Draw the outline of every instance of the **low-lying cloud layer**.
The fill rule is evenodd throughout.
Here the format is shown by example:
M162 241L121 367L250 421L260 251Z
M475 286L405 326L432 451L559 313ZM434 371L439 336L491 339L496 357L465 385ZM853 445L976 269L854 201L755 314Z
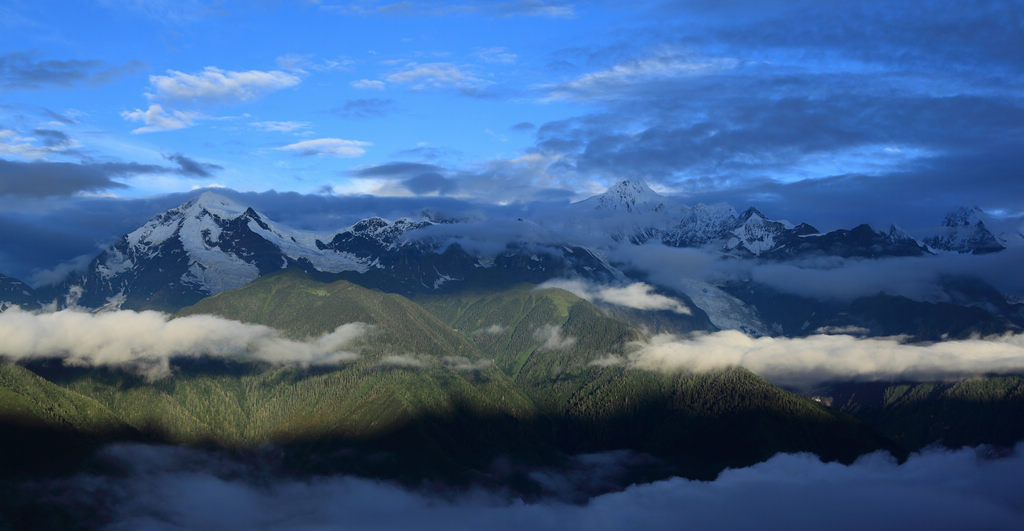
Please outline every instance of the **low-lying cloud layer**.
M685 315L691 315L691 310L679 300L659 294L654 293L654 287L641 281L622 286L602 286L575 279L556 279L541 284L538 288L556 288L565 290L591 302L601 302L624 307L641 310L666 310Z
M823 462L809 454L781 454L749 468L726 470L712 483L677 478L631 486L622 491L594 497L585 505L574 505L548 499L530 504L492 491L474 490L452 499L407 490L387 482L333 475L306 480L267 477L247 465L197 450L137 445L116 445L104 450L106 457L130 472L122 477L87 475L75 477L66 493L77 493L109 507L113 529L331 528L382 529L679 529L727 529L760 528L768 521L776 528L816 529L923 528L960 529L1009 529L1018 527L1024 516L1020 490L1024 469L1024 445L1005 458L989 459L986 448L953 451L933 450L913 455L901 466L885 453L868 454L849 466ZM557 472L546 475L549 482L558 482ZM579 482L565 472L563 483Z
M714 283L751 280L782 292L813 298L847 301L883 293L902 296L915 300L931 302L949 302L950 296L941 284L948 278L977 278L989 283L1001 292L1020 295L1024 293L1024 280L1017 272L1020 263L1024 263L1024 246L1011 247L1001 252L984 255L943 254L935 256L882 258L878 259L847 259L833 257L773 263L763 263L751 260L722 261L717 253L688 248L674 248L658 244L623 246L613 251L612 259L648 274L649 280L659 285L686 292L684 284L689 278Z
M141 371L154 378L169 374L169 358L183 356L242 356L274 363L294 363L308 365L333 364L358 358L358 354L347 349L372 332L374 326L359 322L343 324L325 335L301 341L286 338L277 330L261 325L249 324L208 315L198 315L172 319L167 314L151 311L121 311L93 314L68 310L52 313L36 314L13 308L0 314L0 355L18 360L42 358L60 358L71 364L106 366L121 366Z
M685 338L668 334L657 335L646 341L631 344L624 355L606 355L593 363L603 366L619 365L642 370L673 371L705 371L742 366L777 384L806 387L827 381L905 379L923 381L996 373L1024 373L1024 334L948 341L931 344L906 344L898 338L861 338L840 334L822 334L799 338L753 337L733 329ZM93 314L68 310L52 313L36 314L13 308L0 314L0 355L16 360L59 358L70 364L126 367L157 378L169 374L169 359L181 356L241 356L273 363L316 365L340 363L358 358L357 343L373 332L373 325L349 322L322 336L299 341L287 338L272 328L202 314L174 319L155 311L122 311ZM578 340L555 325L545 325L534 330L534 338L541 343L540 351L570 350ZM431 358L412 354L393 354L380 359L380 365L415 368L437 365ZM458 357L441 358L441 365L458 370L483 370L493 365L489 360L474 360Z
M729 330L686 338L665 334L655 336L646 342L632 344L633 349L622 357L605 356L594 363L604 366L619 364L641 369L664 371L707 371L736 366L744 367L777 384L803 386L834 380L876 380L898 378L917 380L941 379L993 373L1024 372L1024 335L1009 335L993 338L947 341L926 345L901 343L898 338L858 338L847 335L816 335L800 338L768 337L752 337L734 330Z

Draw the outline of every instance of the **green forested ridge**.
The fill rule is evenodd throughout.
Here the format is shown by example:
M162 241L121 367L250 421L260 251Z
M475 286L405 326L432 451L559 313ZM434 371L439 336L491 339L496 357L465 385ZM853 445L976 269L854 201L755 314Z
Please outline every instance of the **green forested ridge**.
M849 460L872 449L906 450L935 434L923 424L941 426L952 401L1000 405L976 420L992 427L1022 411L1020 380L970 380L957 384L896 386L878 392L878 405L851 398L831 409L782 389L740 367L703 373L661 373L595 363L609 354L622 354L645 333L566 291L524 285L501 291L448 294L411 300L344 282L321 283L287 270L206 299L180 312L180 316L206 313L274 327L295 339L319 336L355 320L375 325L377 331L354 349L360 358L333 366L280 365L243 358L183 358L172 361L172 376L153 380L116 368L63 367L55 362L0 365L0 410L23 426L33 423L78 433L131 435L178 444L198 444L232 448L256 448L267 442L279 443L296 469L321 472L339 468L369 474L423 474L485 466L498 455L513 454L527 460L550 460L556 455L626 448L654 455L673 464L672 473L709 478L724 467L748 465L780 451L810 451L827 458ZM345 448L358 448L378 457L369 460L353 458ZM387 363L387 355L413 360L405 366ZM976 428L966 418L948 430ZM448 361L454 355L470 362L461 367ZM907 427L920 414L929 419Z
M116 414L96 400L54 384L40 377L26 368L10 363L0 363L0 419L11 420L21 420L30 423L59 426L67 429L84 432L99 432L123 428L125 425Z
M277 329L296 339L322 335L343 324L357 322L373 324L378 331L367 346L367 355L398 354L409 352L439 356L463 356L478 359L479 353L469 341L410 300L399 295L367 289L343 280L330 283L316 282L297 270L287 270L260 279L240 288L215 295L179 311L177 315L212 314L244 322L263 324Z
M8 492L7 477L28 474L34 475L59 473L83 459L105 443L117 440L143 440L143 436L97 400L55 384L16 364L0 361L0 492ZM4 502L0 502L0 509L4 508Z
M817 390L816 394L829 397L833 407L853 415L867 423L884 435L908 448L916 449L937 442L954 447L986 443L1010 445L1024 439L1024 377L1016 375L971 378L952 382L857 383L841 384Z

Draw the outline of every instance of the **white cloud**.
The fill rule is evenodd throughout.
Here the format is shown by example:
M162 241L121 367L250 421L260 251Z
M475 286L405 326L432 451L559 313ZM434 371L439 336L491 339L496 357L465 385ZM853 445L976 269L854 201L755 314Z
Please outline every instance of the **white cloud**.
M307 128L311 125L309 122L291 121L261 121L259 122L251 122L251 125L266 131L277 132L292 132L301 129Z
M350 84L353 88L359 89L370 90L385 90L385 83L379 80L362 79L350 82Z
M542 343L538 349L540 351L563 350L571 348L577 341L576 337L565 335L560 326L552 325L542 325L534 331L534 338Z
M597 293L600 300L613 304L641 310L668 310L676 313L689 315L693 312L679 300L651 292L655 289L647 284L637 282L624 287L602 287Z
M166 112L160 104L151 104L147 110L122 111L121 116L126 120L145 123L147 125L133 130L133 134L176 130L185 128L194 125L195 120L201 117L198 113L171 110Z
M388 197L416 197L413 193L404 186L392 179L380 178L366 178L362 177L357 179L349 179L342 183L332 185L330 189L332 194L341 196L352 195L370 195Z
M374 327L363 323L348 323L323 336L302 341L285 338L277 330L264 326L244 323L208 315L200 315L171 319L168 315L152 311L119 311L93 314L69 310L50 313L34 314L13 307L0 315L0 355L15 359L60 358L71 364L121 366L134 369L153 377L168 375L170 358L181 356L240 356L276 363L331 364L354 359L359 355L345 349L371 332Z
M372 143L363 141L332 138L321 138L298 142L281 147L276 149L282 150L295 151L302 155L330 155L344 157L358 157L366 153L365 147L372 145Z
M1024 335L1009 335L984 339L948 341L926 345L901 343L898 338L858 338L847 335L817 335L801 338L763 337L755 338L734 330L729 330L686 338L665 334L658 335L645 342L634 343L623 361L631 367L659 371L706 371L736 366L744 367L776 384L804 386L831 380L876 380L898 378L925 380L951 378L993 373L1010 373L1024 371Z
M690 315L692 311L679 300L655 293L653 293L654 287L645 283L638 282L623 286L600 286L582 280L556 279L542 283L538 288L556 288L565 290L589 301L606 303L641 310L668 310L679 314Z
M414 90L421 90L445 88L477 88L488 83L463 71L457 66L451 63L437 62L439 63L410 64L407 69L390 75L386 78L389 82L407 85Z
M199 74L188 74L180 71L168 70L167 75L155 75L149 77L152 91L146 95L151 99L170 100L241 101L248 101L256 98L265 93L297 85L301 80L298 76L281 71L228 71L213 67L207 67Z

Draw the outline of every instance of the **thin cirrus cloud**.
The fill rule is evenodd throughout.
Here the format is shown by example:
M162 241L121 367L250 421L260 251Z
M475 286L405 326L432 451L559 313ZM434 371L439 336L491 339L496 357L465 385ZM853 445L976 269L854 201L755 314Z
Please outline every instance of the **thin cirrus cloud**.
M364 141L333 138L321 138L298 142L277 148L279 150L292 151L299 155L306 156L323 155L343 157L358 157L366 153L365 147L372 145L372 143Z
M394 110L395 102L389 99L371 98L363 98L361 99L354 99L346 101L342 106L331 110L332 113L341 117L348 119L359 119L374 118L382 116Z
M509 51L503 47L494 47L478 50L474 55L484 62L502 64L511 64L516 62L518 58L517 54Z
M296 75L278 70L266 71L253 70L245 71L231 71L209 66L195 75L169 69L166 75L154 75L149 78L152 91L147 93L148 98L158 100L223 102L230 101L250 101L266 93L298 85L302 79Z
M487 82L466 72L458 66L451 63L437 62L438 63L411 64L404 70L389 75L386 79L390 82L408 86L414 90L421 90L451 88L458 88L462 89L477 88L484 86Z
M121 76L143 69L145 65L138 61L131 61L118 66L112 66L100 60L38 60L33 52L15 52L0 55L0 88L9 89L35 90L50 86L73 87L79 84L101 84L110 82Z
M355 81L350 82L350 86L357 89L368 90L384 90L386 86L384 82L379 80L360 79Z
M650 82L665 79L694 76L719 72L736 68L740 64L736 59L715 57L702 57L674 51L662 51L649 56L636 58L613 65L605 69L584 74L567 82L549 87L549 98L553 100L565 99L596 100L621 97L623 91L635 86L644 87Z
M261 121L259 122L252 122L251 125L265 131L274 132L293 132L310 127L310 122L294 121Z
M391 16L421 16L470 15L474 14L495 15L505 18L526 17L555 18L571 18L575 16L575 10L572 3L559 1L527 0L458 3L453 5L437 2L404 1L400 2L372 0L365 0L357 2L333 3L319 3L321 9L344 15L366 16L370 15Z

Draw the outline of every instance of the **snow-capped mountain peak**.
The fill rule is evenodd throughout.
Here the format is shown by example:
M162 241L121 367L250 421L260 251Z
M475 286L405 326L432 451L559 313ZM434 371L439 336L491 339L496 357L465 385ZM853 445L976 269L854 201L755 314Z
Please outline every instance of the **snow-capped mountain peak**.
M206 191L185 204L187 213L192 213L193 209L204 210L223 219L232 219L237 217L242 214L253 209L245 207L234 201L222 195L210 191Z
M585 201L588 203L592 202L595 209L634 212L653 212L665 210L664 198L652 189L641 179L634 179L621 181L609 187L605 193Z
M944 217L943 226L953 228L957 227L972 226L980 224L984 224L982 220L983 212L979 207L975 206L972 207L962 206L950 212Z
M81 286L86 300L68 302L94 307L109 306L111 302L132 299L138 306L140 297L152 302L153 297L189 300L241 286L269 272L295 265L304 264L324 272L363 271L369 266L351 253L316 246L315 242L329 237L279 226L266 216L216 193L205 192L180 205L155 216L142 226L128 234L96 258L85 275L70 284Z
M221 231L222 224L250 212L258 217L255 212L221 195L211 192L205 192L200 195L176 207L155 216L142 226L126 236L129 245L134 248L149 247L159 244L176 235L203 235L216 241Z
M894 242L905 241L914 239L911 235L901 228L893 224L891 224L885 232L886 237L889 241Z
M1006 247L986 226L983 220L985 216L984 212L976 206L972 207L963 206L949 213L944 217L942 226L935 235L925 239L924 243L933 249L956 252L963 254L982 254L1001 251Z
M745 251L757 256L772 250L777 247L779 238L787 228L783 223L770 220L754 207L750 207L737 219L737 227L731 231L732 237L726 243L726 249L735 249Z
M762 224L768 219L756 208L751 206L740 215L739 219L742 224Z

